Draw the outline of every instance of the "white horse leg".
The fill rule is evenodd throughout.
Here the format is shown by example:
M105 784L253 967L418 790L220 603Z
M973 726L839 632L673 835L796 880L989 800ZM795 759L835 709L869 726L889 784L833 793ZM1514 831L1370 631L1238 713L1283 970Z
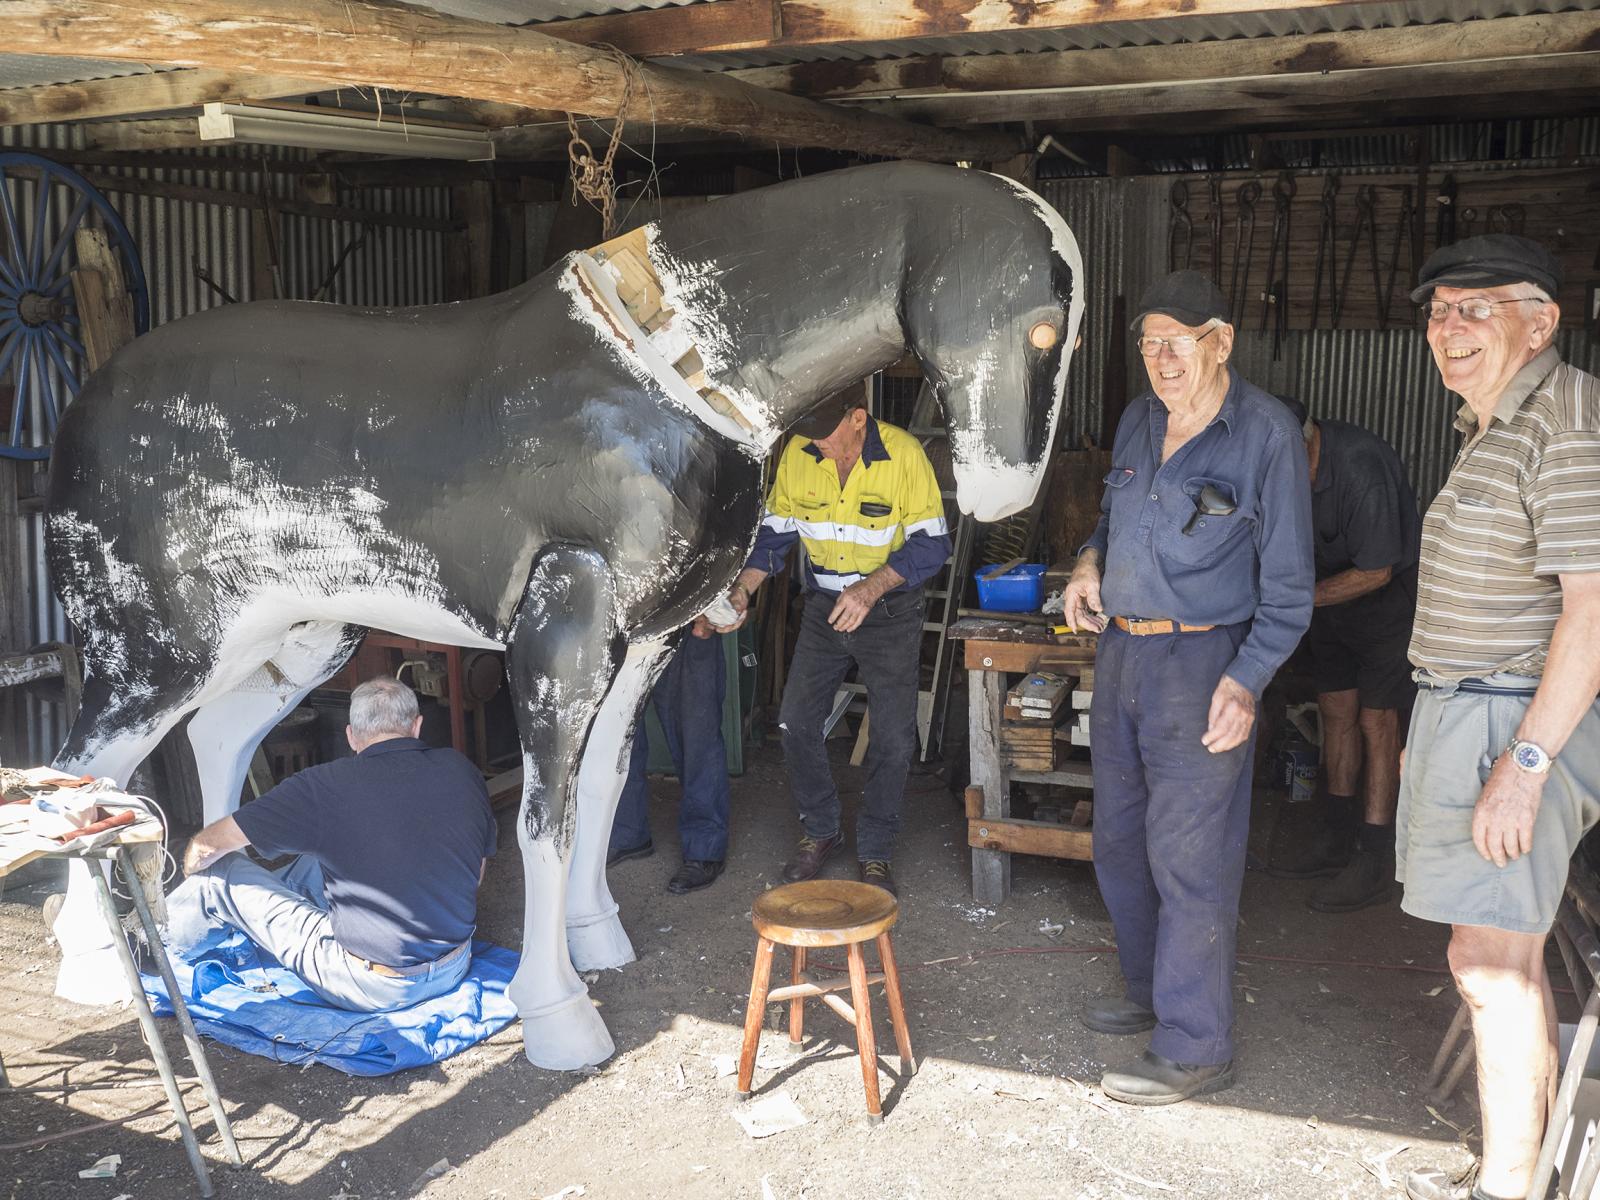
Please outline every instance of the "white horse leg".
M611 826L628 769L629 755L646 698L667 662L669 646L664 638L632 645L591 728L579 771L576 832L569 870L566 939L573 965L580 971L619 967L637 958L608 887L606 863Z
M237 810L242 784L257 746L278 721L316 687L337 672L359 644L364 630L339 623L317 622L292 627L271 660L232 689L201 706L187 727L202 793L204 821L207 825Z

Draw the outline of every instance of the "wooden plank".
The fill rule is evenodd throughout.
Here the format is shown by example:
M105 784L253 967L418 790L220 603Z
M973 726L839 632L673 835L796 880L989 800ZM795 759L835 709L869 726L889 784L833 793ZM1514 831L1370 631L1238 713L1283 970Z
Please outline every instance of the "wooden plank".
M777 93L713 74L628 62L609 50L572 44L533 29L472 20L406 6L329 0L279 0L242 4L227 0L187 0L180 10L154 11L136 0L11 0L0 8L0 43L9 53L84 57L301 77L337 86L383 87L614 118L625 103L628 120L685 125L784 146L818 146L889 156L947 161L1005 159L1023 148L1015 134L954 133Z
M968 679L969 751L972 787L982 795L982 812L985 817L999 819L1010 815L1009 768L1002 762L998 747L999 712L1001 707L1001 676L993 671L971 670ZM1011 872L1009 855L985 848L976 847L972 849L973 895L979 904L997 905L1009 895Z
M77 264L72 273L74 292L77 299L88 374L92 374L109 359L114 352L134 337L132 303L119 260L102 229L84 224L74 233Z
M992 0L875 0L720 0L716 2L546 23L538 27L552 36L580 42L613 44L630 54L658 57L675 55L1021 31L1035 32L1127 21L1167 20L1177 13L1192 19L1281 8L1307 9L1346 6L1360 0L1189 0L1176 8L1169 0L1030 0L1026 3L993 4Z
M284 76L203 69L181 69L138 74L124 77L0 90L0 125L18 125L99 119L198 106L208 102L237 101L274 98L328 90L325 84Z
M982 815L983 797L983 788L970 786L965 789L963 794L965 814L968 818L974 818Z
M1018 782L1037 783L1080 788L1093 790L1092 770L1088 762L1072 761L1057 765L1056 769L1049 772L1014 772L1012 777Z
M1429 97L1480 97L1504 91L1528 91L1543 88L1591 89L1600 86L1600 51L1542 57L1421 66L1406 70L1378 68L1234 80L1097 88L1069 88L1041 92L964 94L956 92L910 98L902 102L873 101L862 104L873 111L905 118L939 121L946 125L991 123L1025 119L1046 122L1065 130L1102 128L1107 120L1122 118L1166 118L1183 112L1205 112L1210 120L1227 111L1248 114L1251 121L1279 109L1414 101Z
M1501 18L1434 25L1177 43L1162 45L1017 54L978 54L955 57L932 56L876 61L806 63L735 71L732 76L756 85L822 100L961 91L999 91L1023 89L1079 89L1232 80L1376 68L1401 68L1584 52L1594 49L1600 33L1600 12L1578 12Z
M1052 823L1018 819L1002 820L981 817L969 820L968 844L975 852L1022 853L1079 860L1092 860L1092 832Z
M1068 645L1043 645L1024 643L1006 643L969 640L965 642L965 665L970 670L1021 672L1071 668L1094 660L1094 651L1092 647Z

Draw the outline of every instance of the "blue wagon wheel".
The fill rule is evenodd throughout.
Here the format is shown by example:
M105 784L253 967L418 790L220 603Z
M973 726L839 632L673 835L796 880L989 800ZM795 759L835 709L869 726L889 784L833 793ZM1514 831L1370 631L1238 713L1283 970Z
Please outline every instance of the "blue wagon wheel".
M0 153L0 401L5 398L4 383L11 382L9 410L0 402L0 457L38 460L48 458L60 414L79 391L84 374L84 355L71 273L76 263L75 234L93 210L120 260L132 304L136 335L148 331L148 295L137 249L121 218L100 192L76 172L46 158L19 152Z

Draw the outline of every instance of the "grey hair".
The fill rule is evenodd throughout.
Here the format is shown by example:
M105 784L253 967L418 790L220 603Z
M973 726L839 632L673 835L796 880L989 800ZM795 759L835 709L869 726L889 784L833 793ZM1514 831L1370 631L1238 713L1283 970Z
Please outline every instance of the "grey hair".
M380 736L410 736L412 725L419 713L416 695L411 688L393 678L384 676L371 679L359 685L351 695L349 723L356 738L364 740Z
M1526 285L1532 290L1533 295L1525 298L1530 299L1536 299L1544 303L1554 303L1553 298L1542 288L1528 281L1525 281Z

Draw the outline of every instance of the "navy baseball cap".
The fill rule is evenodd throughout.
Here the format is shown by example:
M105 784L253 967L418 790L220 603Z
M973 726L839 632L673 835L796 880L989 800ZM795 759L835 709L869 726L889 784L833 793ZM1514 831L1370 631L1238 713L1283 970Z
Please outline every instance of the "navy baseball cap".
M826 439L837 428L841 420L856 408L865 408L867 401L867 380L825 398L790 426L788 433L814 440Z
M1187 326L1198 327L1215 318L1226 322L1229 318L1229 306L1227 300L1213 281L1202 272L1181 269L1161 278L1145 290L1139 301L1139 312L1129 326L1134 333L1141 333L1144 318L1157 313L1170 316Z
M1521 282L1534 284L1554 299L1563 283L1563 271L1559 260L1541 243L1513 234L1495 233L1466 238L1437 250L1427 259L1418 277L1418 285L1410 294L1414 303L1426 302L1438 286L1461 288L1501 286Z

